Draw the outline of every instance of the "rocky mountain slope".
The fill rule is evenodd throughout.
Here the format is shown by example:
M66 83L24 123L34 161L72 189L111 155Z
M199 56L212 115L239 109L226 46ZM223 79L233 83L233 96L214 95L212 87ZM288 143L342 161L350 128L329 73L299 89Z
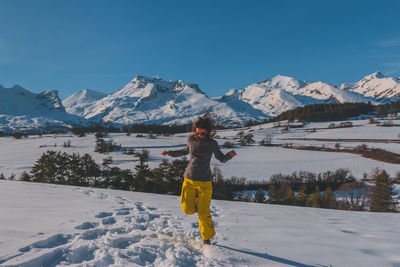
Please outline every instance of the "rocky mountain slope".
M0 131L4 132L17 131L29 131L33 129L37 131L53 128L68 128L75 124L83 125L87 122L79 116L67 113L60 99L57 91L47 91L37 94L31 92L17 85L11 88L5 88L0 85Z
M176 124L181 124L191 122L200 115L204 114L207 109L212 108L218 115L220 122L230 126L241 125L250 120L261 120L267 116L246 103L242 101L231 101L228 97L216 100L210 98L203 92L202 92L197 84L189 83L182 81L166 81L158 77L154 77L136 76L134 79L121 89L103 98L84 109L83 112L79 114L85 118L99 122L111 122L123 125L139 123ZM74 108L72 105L67 108Z
M225 126L240 126L251 120L256 121L278 115L284 111L311 104L326 103L362 102L381 103L400 99L400 78L386 77L380 71L367 76L355 83L347 83L337 86L322 82L301 81L291 77L279 75L248 86L239 90L231 89L224 96L211 98L206 95L197 84L189 83L180 80L176 81L167 81L157 77L136 76L133 80L122 88L109 95L91 90L86 89L79 91L61 102L57 91L47 91L37 94L31 92L17 85L11 88L5 88L0 85L0 131L10 131L32 129L42 129L56 127L70 127L74 124L85 125L89 123L113 123L118 126L141 123L171 124L182 124L191 122L211 107L219 117L219 123Z

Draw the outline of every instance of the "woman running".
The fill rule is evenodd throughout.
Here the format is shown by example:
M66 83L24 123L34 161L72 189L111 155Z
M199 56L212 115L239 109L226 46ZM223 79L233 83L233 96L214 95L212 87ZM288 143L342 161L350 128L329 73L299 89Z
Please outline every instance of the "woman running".
M203 239L203 243L209 245L211 238L215 235L215 231L210 211L210 207L212 195L212 175L210 165L212 154L222 163L226 162L231 159L236 155L234 149L226 154L222 153L217 142L212 138L215 134L216 126L211 113L207 112L204 116L198 118L198 120L193 124L192 129L193 135L189 136L186 146L180 150L171 151L171 150L162 152L163 157L167 155L174 157L178 157L190 154L190 161L185 171L181 194L181 208L185 214L190 215L197 212L199 219L199 227L201 235Z

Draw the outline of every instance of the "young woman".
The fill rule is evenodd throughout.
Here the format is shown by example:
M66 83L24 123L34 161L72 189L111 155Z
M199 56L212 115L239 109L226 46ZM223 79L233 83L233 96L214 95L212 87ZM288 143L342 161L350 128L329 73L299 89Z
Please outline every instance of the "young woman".
M233 150L226 154L222 153L217 142L212 138L215 134L215 124L210 114L206 112L206 115L199 117L197 121L193 124L192 129L193 135L189 136L186 146L180 150L162 152L163 157L167 155L174 157L178 157L190 154L190 161L184 173L184 180L181 193L181 208L185 214L190 215L197 212L199 219L199 228L204 244L210 244L210 240L215 234L214 226L210 212L210 206L212 194L212 175L210 167L210 161L213 154L221 162L226 162L236 155L235 151Z

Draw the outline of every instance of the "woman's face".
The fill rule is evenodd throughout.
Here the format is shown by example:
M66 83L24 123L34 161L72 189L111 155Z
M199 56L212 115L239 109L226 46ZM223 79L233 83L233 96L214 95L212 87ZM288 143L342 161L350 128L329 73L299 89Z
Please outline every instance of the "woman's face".
M208 133L209 132L205 129L200 128L196 128L196 134L198 138L202 140L203 139L207 137Z

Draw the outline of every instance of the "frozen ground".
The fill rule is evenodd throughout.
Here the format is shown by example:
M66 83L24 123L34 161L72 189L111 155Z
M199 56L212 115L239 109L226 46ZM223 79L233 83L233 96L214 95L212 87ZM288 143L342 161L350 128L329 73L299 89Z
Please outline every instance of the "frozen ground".
M271 175L279 173L290 174L295 171L323 172L340 168L348 168L358 178L362 178L364 173L369 173L376 167L386 170L391 176L395 176L400 169L398 165L367 159L355 154L326 152L304 151L272 147L250 146L236 146L235 150L239 153L237 157L223 165L213 158L211 166L218 166L222 171L225 177L237 176L255 180L268 179ZM24 171L29 171L35 162L46 150L58 150L70 153L90 153L99 165L105 157L112 156L115 165L121 168L133 169L136 163L136 157L119 153L101 154L94 152L95 142L94 134L81 138L69 135L46 135L42 137L34 136L24 139L17 140L10 137L0 137L0 173L10 176L12 172L18 176ZM252 132L257 142L263 139L267 133L273 132L273 143L287 143L333 147L337 142L329 142L290 140L287 138L327 138L384 139L397 139L400 132L400 127L378 127L370 124L365 120L353 121L355 127L338 129L322 129L328 127L330 123L311 123L300 129L292 129L287 133L281 133L280 129L272 128L273 124L268 124L252 127ZM145 137L136 137L136 133L128 137L124 134L112 134L111 138L117 143L125 147L132 147L139 151L147 148L150 152L150 159L149 164L151 168L157 167L163 159L173 160L160 155L163 150L169 150L180 149L185 145L188 134L178 134L167 137L159 136L155 139L149 139ZM220 145L227 141L232 141L239 131L239 129L218 131L219 140L217 139ZM400 153L400 143L365 143L370 147L382 148L393 152ZM362 142L340 143L344 147L352 147L362 144ZM72 147L64 148L63 143L71 140ZM313 133L308 130L313 128L321 129ZM226 153L231 149L221 149ZM250 128L243 130L248 133Z
M143 193L6 181L0 181L0 266L194 266L316 266L400 266L400 231L398 227L400 220L400 214L367 213L224 201L212 201L212 212L217 234L213 241L214 245L203 247L198 228L196 215L186 216L179 209L179 197Z

